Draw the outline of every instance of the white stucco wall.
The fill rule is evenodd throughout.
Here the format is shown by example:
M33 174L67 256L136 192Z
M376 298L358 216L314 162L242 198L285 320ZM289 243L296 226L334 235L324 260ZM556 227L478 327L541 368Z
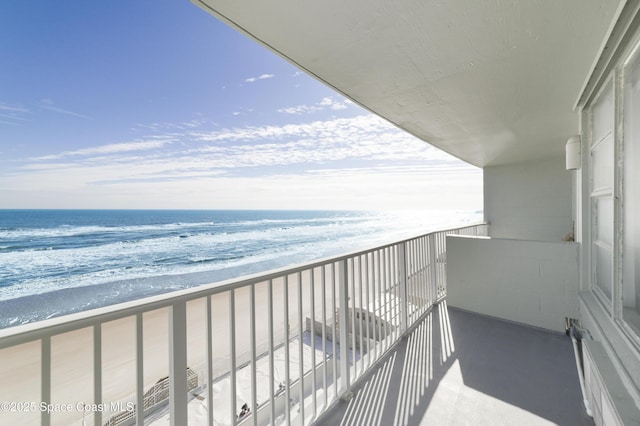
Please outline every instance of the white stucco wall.
M572 230L572 172L566 170L564 157L550 160L490 167L484 168L484 206L485 218L490 224L490 236L498 238L513 238L546 241L559 241Z
M458 236L447 236L447 305L486 315L556 331L564 332L565 317L577 318L579 301L578 254L578 243L532 241Z

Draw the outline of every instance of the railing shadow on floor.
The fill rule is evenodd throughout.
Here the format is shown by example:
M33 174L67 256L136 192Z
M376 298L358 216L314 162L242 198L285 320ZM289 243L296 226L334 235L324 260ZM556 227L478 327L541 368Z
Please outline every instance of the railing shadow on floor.
M450 327L446 323L448 316L445 309L436 308L425 315L407 334L380 362L373 370L370 377L366 377L363 382L354 387L354 398L338 405L335 409L319 419L317 423L322 425L339 424L344 426L369 425L403 425L414 424L414 419L421 418L431 400L439 382L454 361L454 347Z
M584 413L577 376L572 362L571 343L565 336L448 307L444 299L421 319L393 349L375 365L371 372L353 387L354 397L349 401L342 401L316 421L317 425L415 425L431 422L438 424L529 424L590 425L594 422Z

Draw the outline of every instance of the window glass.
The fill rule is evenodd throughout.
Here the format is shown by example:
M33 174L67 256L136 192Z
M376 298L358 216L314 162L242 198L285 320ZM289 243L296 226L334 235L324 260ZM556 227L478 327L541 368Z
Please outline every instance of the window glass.
M614 138L611 132L608 136L592 149L592 191L611 190L613 185L614 148Z
M613 277L612 269L613 259L613 235L614 219L613 196L614 158L614 134L613 130L615 113L613 98L613 83L609 82L592 108L592 138L590 146L590 177L592 228L591 254L592 258L592 281L593 287L600 289L599 293L611 301Z
M612 254L610 248L596 243L593 248L594 252L595 268L595 277L596 285L604 294L609 299L611 299L612 265Z
M609 82L596 103L593 107L592 142L591 140L592 146L597 144L603 140L606 137L613 134L614 120L613 83Z
M613 201L612 197L603 197L595 200L596 224L595 228L596 230L596 240L601 243L605 244L609 249L613 248L613 227L614 222Z

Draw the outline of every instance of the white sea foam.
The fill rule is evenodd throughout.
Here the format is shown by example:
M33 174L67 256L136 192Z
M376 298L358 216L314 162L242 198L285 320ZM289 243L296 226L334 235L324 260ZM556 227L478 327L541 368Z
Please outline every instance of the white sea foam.
M88 290L92 288L105 299L104 304L133 299L160 292L211 282L376 246L440 228L455 220L477 220L479 215L461 216L447 212L440 214L415 213L335 214L313 217L259 218L255 220L174 222L158 225L152 224L112 226L86 226L4 230L0 234L0 293L0 303L12 301L11 306L17 306L22 298L65 291L65 297L49 297L46 315L57 315L82 306L94 307L98 298ZM11 238L23 246L19 249L11 249ZM0 328L15 319L0 318ZM27 316L36 314L15 308L15 312L22 312ZM108 233L111 238L99 239L97 235ZM31 306L38 311L38 304Z
M95 234L110 233L114 234L121 233L145 233L156 231L178 230L187 228L204 227L213 227L217 225L212 222L203 222L201 223L176 223L152 225L112 226L77 226L63 225L53 228L34 228L0 229L0 238L12 239L31 238L64 237Z

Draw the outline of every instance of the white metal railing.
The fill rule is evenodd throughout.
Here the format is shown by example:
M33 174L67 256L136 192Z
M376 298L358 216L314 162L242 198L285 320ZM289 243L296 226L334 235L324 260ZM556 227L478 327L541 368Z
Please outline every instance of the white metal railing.
M486 235L486 224L435 232L363 251L292 267L12 328L0 330L0 374L19 376L20 380L0 380L1 424L102 424L122 415L123 407L145 407L145 388L168 376L170 423L174 424L277 424L305 424L313 421L339 398L349 394L351 387L430 307L446 294L446 234ZM143 425L145 412L134 409L135 424ZM193 390L193 378L186 375L192 370L198 373L200 386Z
M170 377L164 377L151 386L143 395L143 411L145 415L152 410L156 409L169 401L170 393L169 391ZM127 404L119 404L124 410L110 416L109 420L103 425L108 426L122 426L134 424L138 407L131 405L127 411ZM198 387L198 375L189 368L187 370L188 386L187 390L190 391Z

